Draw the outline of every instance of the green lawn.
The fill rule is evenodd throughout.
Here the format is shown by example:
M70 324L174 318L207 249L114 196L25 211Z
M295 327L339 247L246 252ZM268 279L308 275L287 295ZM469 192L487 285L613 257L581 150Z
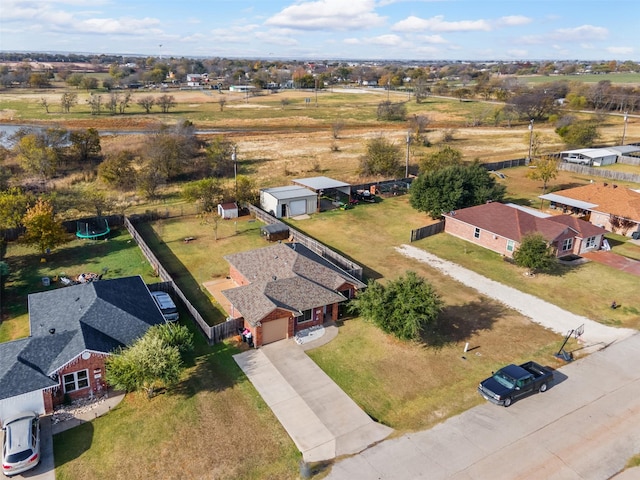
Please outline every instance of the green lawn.
M175 389L150 399L143 394L128 394L122 403L107 415L53 437L57 480L146 479L168 480L179 478L254 479L298 479L299 453L275 417L236 364L231 355L239 351L230 343L223 343L198 354L184 376L184 381Z

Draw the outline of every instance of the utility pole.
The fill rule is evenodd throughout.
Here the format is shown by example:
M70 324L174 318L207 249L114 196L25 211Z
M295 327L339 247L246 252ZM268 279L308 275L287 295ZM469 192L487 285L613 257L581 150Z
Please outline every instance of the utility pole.
M622 139L622 145L626 144L625 143L626 132L628 120L628 112L625 111L624 116L623 132Z
M407 132L406 143L406 159L405 174L405 178L409 178L409 162L410 150L411 136L411 132L409 131Z
M235 200L237 201L238 186L237 185L237 162L236 145L234 144L232 148L232 154L231 158L234 166L234 172L235 192Z
M527 161L527 163L531 162L532 155L533 139L533 131L534 119L531 119L528 128L530 133L529 146L529 151Z

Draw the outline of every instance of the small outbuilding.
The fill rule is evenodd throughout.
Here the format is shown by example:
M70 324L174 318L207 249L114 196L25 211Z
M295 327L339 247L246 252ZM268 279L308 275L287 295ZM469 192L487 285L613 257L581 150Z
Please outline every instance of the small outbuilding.
M608 148L585 148L583 149L570 150L561 152L561 159L566 162L579 164L597 167L614 164L618 161L619 152Z
M318 202L317 211L324 211L332 208L331 205L336 206L342 204L348 204L351 199L351 188L350 184L343 182L324 176L318 176L306 178L292 180L294 184L304 187L316 193Z
M269 241L273 241L284 240L289 238L290 234L289 227L285 224L281 222L278 222L273 224L267 225L261 227L261 234Z
M238 218L238 207L236 203L232 202L226 203L218 204L218 214L221 218L225 219Z
M317 207L317 194L307 188L296 185L262 189L260 191L260 205L262 209L277 218L285 218L314 213Z

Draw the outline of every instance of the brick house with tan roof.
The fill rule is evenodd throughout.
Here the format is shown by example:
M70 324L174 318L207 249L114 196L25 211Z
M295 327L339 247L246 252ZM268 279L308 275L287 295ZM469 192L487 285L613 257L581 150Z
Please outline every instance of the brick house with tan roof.
M339 305L353 297L356 291L365 287L365 284L299 243L279 243L268 247L224 256L230 266L230 276L239 287L221 291L231 305L231 317L244 319L244 326L252 331L254 344L258 346L291 337L299 330L322 324L327 320L338 320Z
M556 257L561 257L600 249L606 231L585 221L566 215L549 216L538 213L528 213L523 209L494 202L445 213L445 232L511 258L524 237L529 234L538 233L542 235L553 249Z
M594 225L600 226L609 231L631 236L636 232L640 232L640 193L634 190L611 183L597 182L540 196L541 200L549 200L551 208L559 208L566 212L582 215L583 219Z

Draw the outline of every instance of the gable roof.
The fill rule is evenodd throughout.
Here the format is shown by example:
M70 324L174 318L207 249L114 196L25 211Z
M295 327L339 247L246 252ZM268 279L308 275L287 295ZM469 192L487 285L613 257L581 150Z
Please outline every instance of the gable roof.
M226 260L248 280L251 284L222 291L224 295L249 323L254 325L278 307L296 313L313 308L343 301L345 297L336 291L347 283L359 288L364 288L365 284L345 272L335 265L298 243L286 244L280 243L272 246L225 256Z
M76 285L28 295L31 334L28 338L0 344L0 399L57 385L49 376L86 350L109 353L119 347L130 345L153 325L164 323L164 318L151 297L148 289L141 277L135 276Z
M607 233L605 229L592 224L591 223L569 215L555 215L548 217L548 220L563 224L574 230L577 234L576 236L580 238L586 238Z
M628 188L609 183L595 182L586 185L560 191L554 192L558 202L562 202L562 197L589 203L595 205L589 210L595 210L599 212L611 214L640 222L640 193Z
M568 226L555 222L551 222L547 219L532 215L520 209L515 208L496 202L492 202L459 210L445 214L445 216L472 225L481 229L514 241L521 242L522 238L528 234L539 233L550 243L566 230Z
M262 192L266 193L279 200L284 200L298 198L317 198L317 194L311 190L302 186L294 185L289 186L277 187L261 189L261 193Z

